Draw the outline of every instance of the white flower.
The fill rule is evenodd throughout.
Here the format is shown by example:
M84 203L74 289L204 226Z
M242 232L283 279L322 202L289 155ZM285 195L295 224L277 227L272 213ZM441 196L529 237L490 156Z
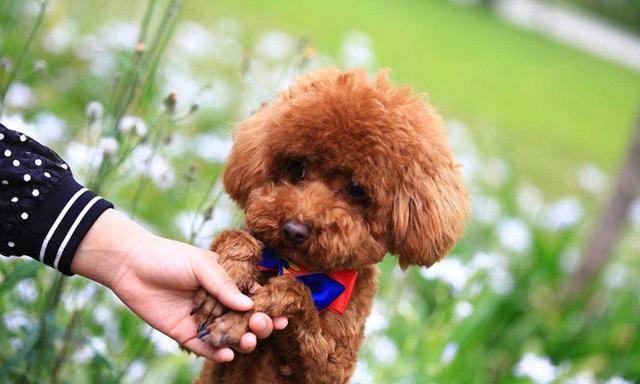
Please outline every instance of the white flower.
M155 155L151 160L148 177L149 176L157 186L161 189L166 189L173 185L175 181L175 174L168 161L159 155Z
M256 45L256 49L257 53L271 60L281 60L283 59L292 52L296 44L294 39L290 36L281 32L268 32L261 36Z
M213 34L210 32L200 24L193 22L185 22L178 29L175 36L175 46L192 57L203 58L208 57L212 55L212 47L215 41Z
M460 301L455 305L454 310L454 315L457 321L458 320L462 320L470 316L473 312L473 306L467 301Z
M66 128L66 122L53 114L46 112L41 112L36 115L34 121L34 138L43 144L48 145L53 142L57 142L63 139Z
M92 101L87 104L85 109L85 113L88 119L92 122L101 119L103 115L104 111L104 107L102 103L98 101Z
M31 328L35 323L34 319L27 315L24 311L20 310L14 310L14 311L7 313L2 316L5 326L8 330L14 332L23 327L27 328Z
M623 264L617 263L612 263L605 268L603 279L603 283L607 288L612 289L619 289L623 287L628 283L628 279L630 278L628 269Z
M139 145L134 148L129 159L134 170L135 171L141 173L145 172L153 155L153 148L146 144L142 144L144 145Z
M484 271L487 275L489 287L496 293L502 295L510 293L513 288L513 279L508 269L508 263L505 255L498 253L477 252L469 264L472 271L477 272Z
M401 294L398 296L400 297L396 302L396 308L398 314L405 318L412 318L417 319L418 317L414 303L415 303L415 296L414 292L407 287L403 289Z
M72 312L80 309L86 306L91 300L94 296L97 291L96 285L91 283L87 283L83 288L71 290L71 291L64 295L62 295L62 301L65 307L68 312Z
M365 335L369 335L383 331L387 329L389 324L388 312L383 302L379 300L374 300L373 306L371 314L366 321L365 331Z
M486 161L481 168L483 180L489 185L493 187L498 187L504 184L507 179L509 175L509 169L507 165L503 160L499 159L491 159Z
M489 277L489 285L492 290L497 294L501 295L505 295L509 294L513 290L514 282L510 272L505 268L495 268L488 271Z
M476 147L468 132L468 129L464 123L458 120L449 120L447 123L448 137L455 154L456 160L461 166L462 173L464 181L468 183L471 182L479 170L479 165L480 161L478 157L478 152Z
M89 339L89 344L94 351L99 353L104 355L107 351L107 347L105 342L103 338L96 336L94 336Z
M146 364L141 360L134 360L130 365L127 372L126 376L129 382L137 382L141 380L144 376L147 371Z
M108 307L102 304L97 306L96 307L92 312L94 318L98 323L105 324L112 322L113 322L113 315L112 310Z
M577 224L581 219L583 215L583 207L579 200L571 197L569 198L565 198L558 201L549 207L546 220L546 227L552 230L563 230L571 227Z
M605 384L632 384L632 382L624 379L623 377L617 376L613 376L606 381Z
M445 346L442 353L441 360L444 364L448 364L454 360L458 352L459 348L459 344L454 342L450 342L445 345Z
M20 297L24 301L28 303L32 303L36 300L38 296L38 291L35 282L31 279L24 279L17 284L14 290Z
M129 49L133 48L138 38L139 32L139 28L137 24L132 22L115 21L101 27L98 33L103 43L112 48L121 49Z
M134 171L142 174L148 177L161 189L165 189L171 186L175 181L175 174L169 163L165 158L158 154L153 154L153 148L147 145L138 145L133 151L129 159L130 164Z
M470 276L470 271L468 267L462 264L462 262L457 258L451 256L426 269L421 269L420 272L423 277L427 279L437 279L442 280L452 286L454 290L458 293L464 288Z
M211 108L217 110L223 110L228 108L232 100L232 88L224 81L216 79L211 85L201 92L195 100L196 100L203 109Z
M36 99L31 88L24 84L20 82L14 82L10 86L6 95L5 102L7 106L19 109L29 108L35 103Z
M24 343L22 339L16 338L11 338L10 340L10 344L11 348L15 351L17 351L23 347Z
M472 195L472 207L473 217L480 222L487 224L495 222L499 218L501 211L501 206L498 200L494 199L495 198L479 195Z
M373 41L366 35L360 32L348 32L342 45L341 52L342 61L345 67L350 68L361 67L370 68L375 65L375 56L373 52Z
M55 26L55 27L50 30L44 38L45 44L43 44L43 48L49 52L56 54L60 54L68 48L77 32L76 25L72 22L68 21Z
M537 355L529 352L518 362L514 370L514 374L518 377L526 377L532 380L536 384L543 384L550 383L557 378L557 367L552 364L549 358Z
M101 138L98 146L105 155L112 155L116 153L118 149L119 145L116 139L112 137L105 137Z
M508 250L519 253L526 251L529 247L531 242L531 235L529 229L521 220L513 218L508 218L499 223L497 227L497 233L500 243Z
M581 259L581 255L580 251L577 247L573 246L564 251L560 258L560 264L563 271L568 275L572 275L577 269Z
M373 377L370 371L368 364L364 360L359 360L354 371L351 381L352 384L368 384L373 383Z
M0 122L8 128L8 129L17 131L25 134L29 136L34 137L34 129L33 125L26 122L24 118L21 114L5 115L3 114L0 118Z
M172 339L166 335L152 328L150 336L150 339L156 347L156 351L160 354L175 353L177 350L177 343ZM149 329L147 326L145 329Z
M96 169L102 163L103 157L102 153L95 148L78 142L71 142L67 147L64 158L71 169L78 171L81 170L91 170Z
M192 230L196 232L195 245L203 247L207 247L215 233L228 228L233 224L233 220L235 216L235 210L232 205L220 200L213 210L213 215L211 219L205 222L204 214L200 213L188 212L183 212L177 215L176 220L176 225L185 238L190 238Z
M389 337L385 336L381 336L374 339L371 348L374 355L377 361L384 364L388 364L393 363L397 359L398 355L398 351L397 347L393 341Z
M127 115L122 118L119 123L118 128L121 132L125 133L129 133L133 131L135 132L135 134L141 137L147 133L147 126L145 122L140 118L136 116Z
M629 210L629 219L632 225L637 228L640 228L640 199L636 199L632 204Z
M95 351L87 344L83 344L80 348L75 350L73 354L72 359L75 363L79 363L80 364L85 363L92 359L95 355Z
M530 184L522 184L518 189L516 199L518 206L519 210L527 215L531 218L536 218L542 211L544 207L544 201L541 193L539 189L534 186Z
M591 193L598 194L605 192L608 182L606 174L596 166L593 164L588 164L579 169L577 173L578 185L584 190Z
M176 132L171 134L170 139L163 149L168 155L172 158L178 157L183 155L190 149L188 145L190 140L185 135Z
M567 384L597 384L598 382L594 375L595 374L591 371L582 371L577 374L577 375L567 379L565 379L564 383Z
M202 134L197 137L194 142L195 144L195 151L201 158L219 162L224 162L227 158L233 145L233 139L229 136L224 136L216 134Z

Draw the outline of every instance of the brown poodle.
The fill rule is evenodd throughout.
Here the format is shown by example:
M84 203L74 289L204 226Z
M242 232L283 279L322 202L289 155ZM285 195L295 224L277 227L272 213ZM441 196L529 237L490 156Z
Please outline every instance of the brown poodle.
M252 294L256 309L273 317L284 315L289 318L289 327L261 342L254 353L237 355L234 361L224 364L206 362L197 383L347 383L352 375L377 286L377 264L389 253L397 255L399 264L403 269L411 265L429 266L444 257L461 235L467 213L467 195L445 134L442 120L420 97L412 95L408 87L393 88L383 70L371 83L363 70L345 71L325 69L304 76L272 104L264 107L239 126L224 176L225 191L244 209L247 230L230 230L218 235L211 245L225 268L245 293L257 282L263 286ZM199 336L217 346L238 347L240 336L247 332L250 313L229 312L202 290L197 296L194 310L202 324Z

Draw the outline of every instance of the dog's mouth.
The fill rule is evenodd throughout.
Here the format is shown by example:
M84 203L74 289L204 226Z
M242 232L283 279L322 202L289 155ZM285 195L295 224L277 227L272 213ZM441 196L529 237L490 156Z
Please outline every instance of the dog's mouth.
M255 229L248 230L252 236L261 242L267 247L277 250L278 254L300 265L307 267L314 267L313 262L309 260L309 242L313 241L309 238L313 230L308 226L295 225L284 223L280 230L269 231L269 234ZM272 232L280 232L278 235Z

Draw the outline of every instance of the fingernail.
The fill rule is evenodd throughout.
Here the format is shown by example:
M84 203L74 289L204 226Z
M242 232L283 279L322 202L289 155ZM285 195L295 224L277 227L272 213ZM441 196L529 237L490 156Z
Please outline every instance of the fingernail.
M237 300L240 305L245 306L249 306L249 307L253 306L253 300L252 300L248 297L242 294L238 294L237 296Z
M256 320L256 325L259 330L264 330L267 326L267 322L263 319L260 319Z

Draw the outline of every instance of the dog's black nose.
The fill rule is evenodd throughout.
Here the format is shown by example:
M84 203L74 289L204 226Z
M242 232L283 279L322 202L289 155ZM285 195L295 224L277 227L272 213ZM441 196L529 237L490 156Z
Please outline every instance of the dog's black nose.
M283 235L286 240L296 245L299 245L305 242L310 235L311 229L309 226L294 219L290 219L285 222L282 228Z

